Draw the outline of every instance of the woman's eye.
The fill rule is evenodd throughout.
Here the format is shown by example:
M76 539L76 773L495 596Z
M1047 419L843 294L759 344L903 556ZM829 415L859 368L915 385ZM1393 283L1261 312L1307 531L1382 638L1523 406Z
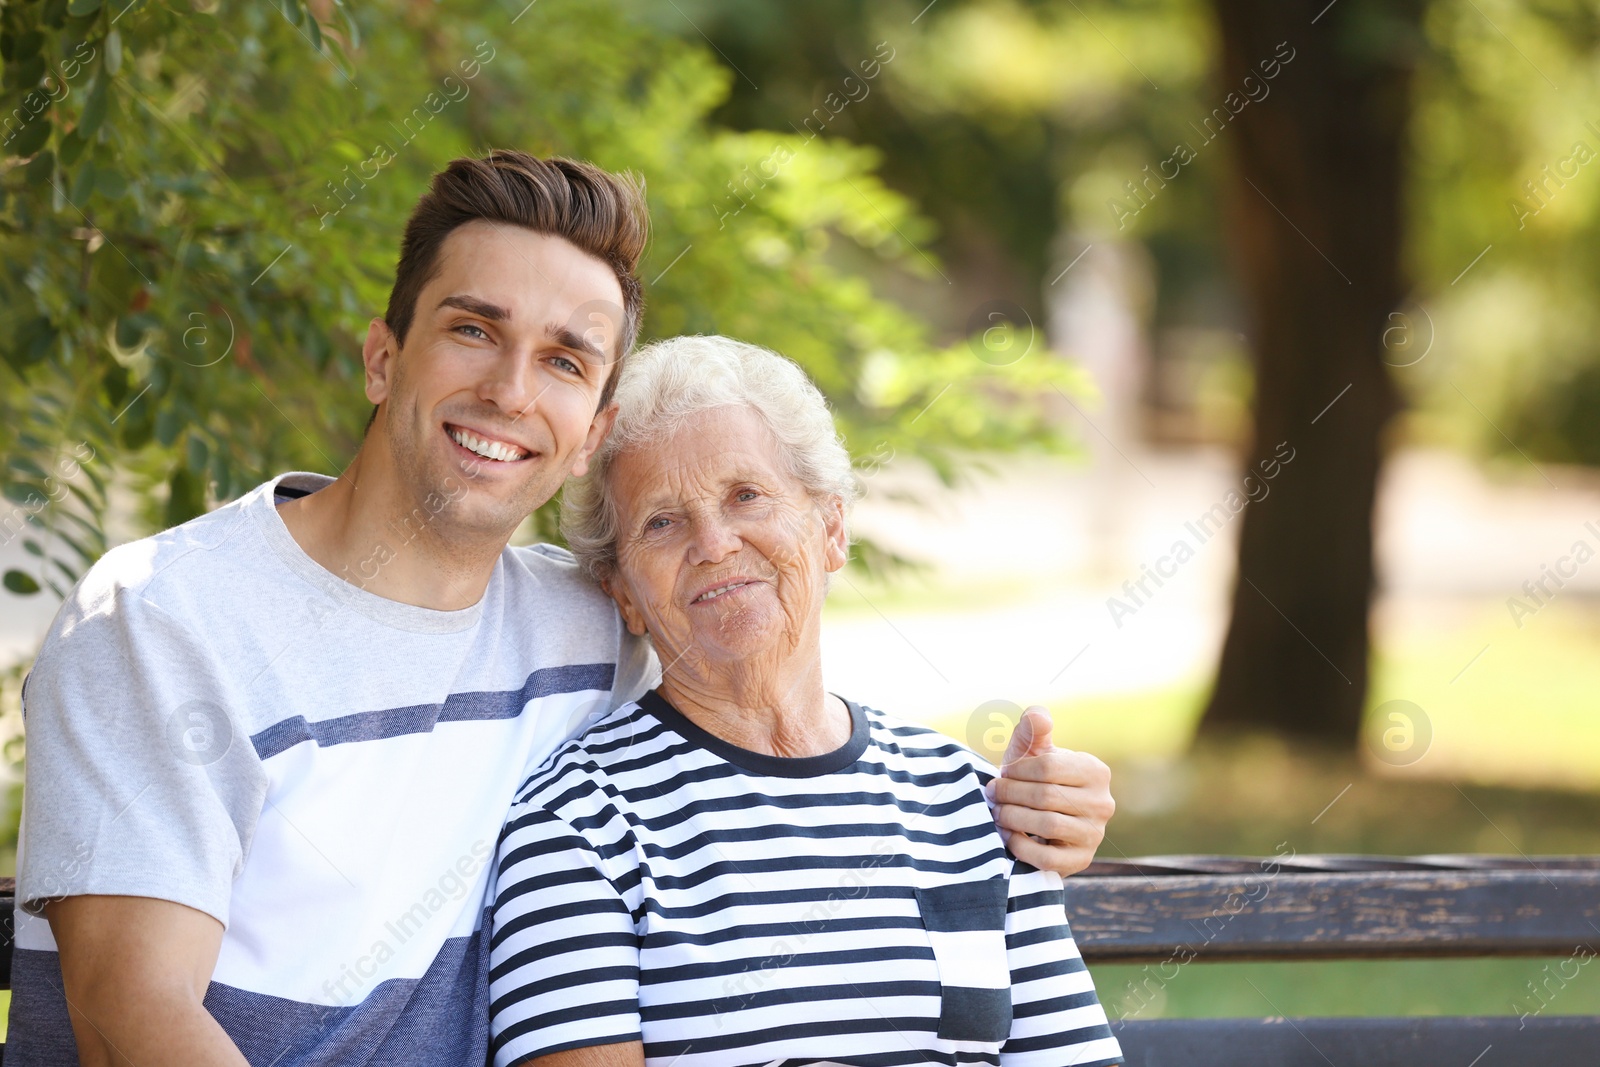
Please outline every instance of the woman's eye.
M739 490L735 498L740 502L751 502L758 498L759 494L756 490L750 489Z
M670 524L670 519L664 516L652 519L647 522L646 527L646 531L654 531L663 529Z

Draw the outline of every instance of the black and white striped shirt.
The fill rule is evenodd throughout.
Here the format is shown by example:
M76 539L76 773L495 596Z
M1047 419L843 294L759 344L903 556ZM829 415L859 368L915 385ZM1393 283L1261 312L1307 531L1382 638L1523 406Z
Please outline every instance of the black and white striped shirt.
M848 1064L863 1067L981 1063L1034 1067L1118 1064L1120 1051L1066 923L1059 876L1015 861L1004 851L983 792L994 768L943 735L850 703L853 735L840 750L810 758L780 758L740 749L702 730L654 692L608 716L555 755L521 790L499 845L491 936L491 1039L496 1067L567 1049L641 1039L652 1067L722 1067L733 1064Z

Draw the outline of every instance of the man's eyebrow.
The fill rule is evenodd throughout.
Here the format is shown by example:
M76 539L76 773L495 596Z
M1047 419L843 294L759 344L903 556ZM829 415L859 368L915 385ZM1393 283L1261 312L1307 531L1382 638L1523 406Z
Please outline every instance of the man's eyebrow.
M557 344L581 353L590 361L604 367L610 362L609 357L596 345L581 334L568 327L552 323L546 326L546 336Z
M477 297L462 294L449 296L440 301L438 308L453 307L479 316L485 319L498 322L511 320L511 310Z

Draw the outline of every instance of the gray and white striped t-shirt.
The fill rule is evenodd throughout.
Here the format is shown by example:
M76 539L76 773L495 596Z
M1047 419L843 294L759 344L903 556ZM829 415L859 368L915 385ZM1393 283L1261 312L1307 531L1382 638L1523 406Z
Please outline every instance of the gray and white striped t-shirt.
M50 927L36 912L51 898L80 894L131 895L177 902L215 917L226 928L205 1005L253 1065L283 1067L481 1067L487 1052L486 969L481 934L492 851L519 783L567 738L645 688L651 657L564 549L506 548L478 605L440 612L380 598L357 584L413 536L414 526L397 524L351 576L334 575L302 552L275 508L276 498L320 489L328 477L293 473L207 515L107 553L64 604L26 683L24 705L28 750L7 1067L64 1067L78 1063Z

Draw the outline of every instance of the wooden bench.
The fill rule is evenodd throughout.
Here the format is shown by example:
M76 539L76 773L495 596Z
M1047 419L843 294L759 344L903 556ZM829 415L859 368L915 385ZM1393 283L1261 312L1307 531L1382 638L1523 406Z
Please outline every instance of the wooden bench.
M1551 956L1572 960L1570 981L1600 981L1600 969L1585 966L1600 950L1600 857L1512 857L1465 855L1412 857L1300 856L1271 860L1191 856L1100 862L1067 882L1067 909L1077 942L1088 963L1141 963L1142 985L1152 995L1181 969L1210 962L1517 956ZM1509 989L1506 1015L1474 1017L1163 1019L1130 1018L1113 1023L1130 1067L1519 1067L1592 1067L1600 1063L1600 1017L1513 1013ZM1119 991L1101 988L1102 1000L1111 1001Z
M1265 860L1222 857L1159 857L1099 863L1067 882L1067 908L1076 939L1088 962L1149 964L1147 982L1166 982L1180 969L1209 962L1547 955L1561 957L1600 952L1600 857L1438 856L1434 857L1300 856ZM1600 1016L1508 1015L1477 1017L1173 1019L1130 1019L1113 1023L1130 1067L1593 1067L1600 1062ZM14 884L0 878L0 988L10 988ZM1600 980L1600 967L1576 980Z

